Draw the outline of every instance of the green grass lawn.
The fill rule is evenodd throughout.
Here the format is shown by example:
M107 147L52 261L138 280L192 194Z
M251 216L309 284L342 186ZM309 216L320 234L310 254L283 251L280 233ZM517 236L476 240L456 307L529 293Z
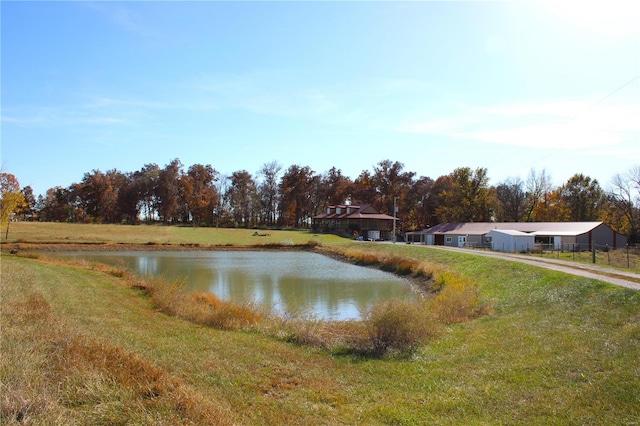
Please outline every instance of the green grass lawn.
M136 423L194 424L515 424L530 425L637 424L640 414L640 293L595 281L497 259L403 245L353 243L339 239L342 244L444 265L477 281L483 299L490 302L493 312L473 321L449 326L445 333L424 345L411 359L384 358L376 359L332 355L323 351L286 343L258 332L222 331L188 323L156 311L148 298L112 275L3 254L1 260L2 348L0 422L10 424L18 419L37 423L84 424ZM51 241L65 235L74 241L133 242L147 243L155 235L159 243L222 244L234 234L233 245L253 238L233 233L254 231L88 225L36 226L27 231L12 227L13 239ZM332 245L336 239L280 230L275 238L305 242L312 238L323 238L324 245ZM94 353L114 354L110 365ZM190 238L188 232L203 233L203 240ZM69 366L70 358L84 361Z

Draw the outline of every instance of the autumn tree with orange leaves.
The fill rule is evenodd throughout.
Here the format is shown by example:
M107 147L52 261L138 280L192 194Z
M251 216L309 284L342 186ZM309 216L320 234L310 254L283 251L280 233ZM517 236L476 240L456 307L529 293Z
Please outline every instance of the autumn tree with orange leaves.
M21 190L20 185L16 177L12 174L0 172L0 227L5 228L5 240L8 240L9 229L9 225L13 217L20 209L24 208L25 202L25 198Z

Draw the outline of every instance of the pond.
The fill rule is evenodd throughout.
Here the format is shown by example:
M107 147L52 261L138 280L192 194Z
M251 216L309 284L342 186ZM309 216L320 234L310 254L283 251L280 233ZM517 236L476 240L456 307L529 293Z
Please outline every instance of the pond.
M280 313L301 308L306 312L319 318L329 320L360 319L360 310L380 301L395 299L411 299L415 296L408 282L390 273L341 262L317 253L290 251L235 251L133 252L87 252L65 253L59 255L99 262L114 266L122 266L138 274L162 276L169 280L184 279L188 290L210 292L223 299L240 302L250 300L271 306Z

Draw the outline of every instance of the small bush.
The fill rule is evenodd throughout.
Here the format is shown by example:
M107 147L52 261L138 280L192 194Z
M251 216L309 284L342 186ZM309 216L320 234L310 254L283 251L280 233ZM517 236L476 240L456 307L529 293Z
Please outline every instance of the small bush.
M361 351L372 355L381 356L389 352L410 353L414 351L431 336L435 335L439 328L435 317L427 308L425 304L415 301L393 300L376 304L361 315L366 329L366 339L361 342Z

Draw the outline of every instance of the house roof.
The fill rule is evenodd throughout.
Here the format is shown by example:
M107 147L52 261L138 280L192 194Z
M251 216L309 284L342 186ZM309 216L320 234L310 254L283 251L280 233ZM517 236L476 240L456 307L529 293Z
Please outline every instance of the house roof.
M439 224L433 227L420 231L409 233L412 234L437 235L461 235L459 234L483 235L495 229L500 230L511 230L536 235L568 236L585 234L603 224L603 222L470 222L466 223L450 222Z
M371 204L363 204L359 205L348 205L329 206L330 209L340 208L345 210L340 213L324 213L314 216L313 219L335 219L339 220L352 219L365 219L388 220L393 220L393 217L385 214L379 213L379 211L373 208ZM355 207L355 212L347 213L347 208L354 209Z

